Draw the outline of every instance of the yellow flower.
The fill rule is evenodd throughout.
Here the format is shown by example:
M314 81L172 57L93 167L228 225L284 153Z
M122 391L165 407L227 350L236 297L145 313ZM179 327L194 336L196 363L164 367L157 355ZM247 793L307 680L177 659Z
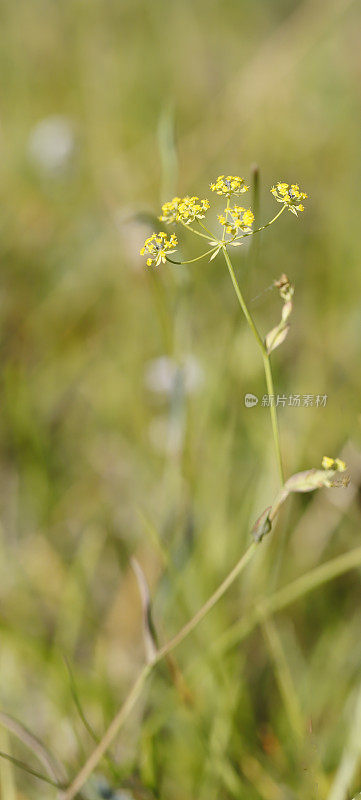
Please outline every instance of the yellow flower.
M239 206L235 206L232 208L226 208L223 214L218 216L218 219L221 225L225 227L227 233L234 235L239 231L246 232L251 232L251 227L254 220L254 215L252 211Z
M167 233L163 232L159 232L158 234L154 233L148 238L145 241L144 245L140 251L140 255L147 255L148 257L146 262L148 267L154 264L158 267L160 263L165 263L167 254L173 253L178 243L175 233L168 238Z
M210 205L207 199L200 200L197 196L187 196L183 198L175 197L170 201L163 204L162 209L162 215L158 218L162 221L169 223L176 221L182 222L186 224L193 222L196 219L203 219Z
M307 198L308 196L305 192L301 191L298 184L294 184L290 185L284 182L279 182L271 188L271 192L279 203L281 203L288 207L289 210L297 216L297 211L304 212L304 206L300 201Z
M222 175L217 178L215 182L210 184L211 190L216 192L217 194L222 195L229 197L232 195L238 195L248 191L249 187L244 184L244 179L237 176L226 176Z
M181 201L181 197L175 197L170 201L168 201L162 205L162 215L158 218L162 221L169 223L176 221L178 210L178 206Z
M340 459L335 459L325 456L324 456L322 460L322 468L326 470L331 470L329 469L336 471L343 472L347 469L345 462Z

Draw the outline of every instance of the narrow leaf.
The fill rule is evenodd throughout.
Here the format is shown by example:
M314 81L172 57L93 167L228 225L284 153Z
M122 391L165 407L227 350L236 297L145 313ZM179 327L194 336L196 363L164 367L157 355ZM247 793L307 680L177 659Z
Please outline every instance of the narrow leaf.
M152 617L150 593L146 579L142 569L138 561L133 557L131 560L131 564L137 580L142 604L143 616L143 633L147 662L151 663L157 655L157 649L158 651L156 633Z
M252 529L251 533L254 539L257 543L261 541L266 534L270 532L272 524L269 518L269 512L271 507L265 508L265 510L256 521Z
M53 780L62 781L66 779L66 775L62 766L49 752L43 743L38 740L36 736L29 731L25 726L13 717L0 710L0 722L7 730L15 735L27 747L33 752L46 769L48 774Z
M42 774L35 770L24 762L18 759L7 753L0 751L0 757L9 761L15 766L21 769L29 774L50 785L61 790L62 786L50 778Z
M215 251L210 258L209 261L210 262L216 258L216 257L219 253L221 248L216 249Z
M267 335L265 341L268 355L275 349L282 344L286 337L288 333L289 329L289 325L285 325L282 321L281 323L270 331Z

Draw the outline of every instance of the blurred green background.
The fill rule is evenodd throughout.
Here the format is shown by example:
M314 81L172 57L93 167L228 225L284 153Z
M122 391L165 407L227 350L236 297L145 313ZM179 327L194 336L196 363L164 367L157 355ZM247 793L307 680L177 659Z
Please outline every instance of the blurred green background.
M0 681L1 707L33 731L73 776L94 745L77 712L65 658L71 666L77 694L92 726L101 734L119 706L143 660L141 606L129 557L136 554L151 586L155 621L162 642L176 632L213 590L247 547L251 524L275 495L277 480L268 410L244 407L244 393L265 393L262 360L240 314L223 260L147 271L138 249L156 226L161 203L175 194L210 196L209 182L222 173L240 175L252 184L256 163L260 178L258 222L265 222L278 210L268 188L277 180L296 181L310 194L305 213L298 220L287 213L251 247L235 250L235 269L263 334L279 320L280 304L276 291L264 291L285 271L296 285L291 333L273 357L276 392L329 395L326 407L280 409L281 440L287 474L320 464L323 454L346 457L351 475L350 488L292 498L252 565L210 616L175 654L183 678L160 666L112 750L118 774L103 761L98 770L123 800L136 797L166 800L307 800L351 798L361 787L361 571L348 572L295 602L242 640L235 621L252 613L255 603L323 562L359 546L361 460L360 148L360 5L352 0L62 0L2 0L0 7L0 251L0 314L1 336L0 413L1 603ZM4 800L56 798L56 791L4 761L0 761L0 788ZM0 748L36 767L36 757L2 727ZM181 231L182 257L193 258L199 245ZM94 786L86 797L112 797Z

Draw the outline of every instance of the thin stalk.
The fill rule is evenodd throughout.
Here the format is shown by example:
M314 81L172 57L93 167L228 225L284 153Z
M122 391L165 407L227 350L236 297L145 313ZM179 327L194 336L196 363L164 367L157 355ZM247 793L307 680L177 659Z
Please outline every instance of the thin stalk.
M61 794L60 800L71 800L76 796L92 773L99 761L105 753L113 741L115 737L139 699L144 685L152 669L152 664L146 664L139 674L134 684L125 701L113 719L103 737L73 781L70 787Z
M228 575L206 602L186 625L166 644L158 651L156 658L156 663L162 659L173 650L192 632L223 596L243 570L251 559L257 546L256 543L252 543Z
M193 228L189 225L180 220L180 223L187 229L185 230L191 231L197 235L207 239L213 238L212 235L205 234Z
M197 218L197 222L207 233L212 239L216 238L210 230Z
M153 661L144 666L138 676L126 699L113 719L103 737L69 787L61 796L61 800L72 800L82 788L113 741L135 706L141 694L147 679L156 665L178 646L192 632L223 596L243 570L252 557L258 545L253 542L239 560L235 566L206 602L186 625L167 643L158 651Z
M282 486L285 481L280 446L280 440L276 407L274 404L274 400L270 399L270 410L272 429L278 470L281 483ZM273 379L270 360L270 355L263 349L263 359L268 395L274 399L274 390Z
M51 779L65 786L67 777L65 771L60 763L57 762L47 749L24 725L14 718L0 710L0 724L12 734L16 736L26 747L32 750L38 760L42 763Z
M166 260L172 264L181 265L193 263L202 259L211 253L212 253L217 249L216 247L212 247L212 248L201 255L192 259L184 261L176 261L171 259L167 256L166 255Z
M259 225L260 211L260 171L258 165L254 164L252 168L252 200L251 207L254 214L254 223L257 229ZM248 258L250 269L248 272L249 276L251 269L255 267L259 257L260 251L260 241L256 238L254 239L250 239L250 245L248 253Z
M268 394L274 397L274 390L272 373L269 355L251 314L249 311L236 278L232 264L228 253L225 246L223 249L223 253L238 300L243 312L260 348L262 355ZM281 484L284 485L284 475L281 456L277 416L276 407L271 403L270 408L272 429L277 463Z
M79 698L75 681L70 664L65 656L64 661L68 672L70 685L70 691L80 718L89 735L97 745L99 738L86 716ZM110 754L106 756L108 763L108 765L115 779L119 778L119 771L116 763Z
M0 757L10 762L15 766L21 769L29 774L50 785L58 789L59 789L59 784L48 776L44 775L33 768L21 760L18 759L7 753L0 750Z
M228 215L230 204L230 198L228 198L225 212L225 218L227 224L228 219ZM226 226L224 226L223 229L222 237L222 241L225 241L226 230Z
M261 350L262 354L266 354L265 346L250 312L249 311L237 281L231 261L225 246L223 249L223 253L230 275L237 298L247 321L252 331Z
M265 229L274 223L281 215L287 206L283 204L280 210L269 222L255 230L254 233L260 232L261 231Z
M287 205L283 205L280 211L267 223L265 225L258 228L253 231L244 234L236 239L236 240L244 238L248 236L252 236L256 233L260 232L264 230L275 222L281 215L285 209Z
M316 567L267 597L258 601L252 613L247 613L244 618L238 621L221 636L214 646L217 652L224 653L234 646L242 641L265 619L272 615L281 611L315 589L320 587L353 569L361 567L361 546L336 557Z
M258 221L260 200L259 201L260 179L260 171L258 165L254 164L252 167L252 207L256 222Z

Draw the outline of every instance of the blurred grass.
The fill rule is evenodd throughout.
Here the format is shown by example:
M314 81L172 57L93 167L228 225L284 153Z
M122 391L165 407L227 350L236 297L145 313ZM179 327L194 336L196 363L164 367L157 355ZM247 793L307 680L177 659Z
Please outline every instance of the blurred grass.
M353 488L347 502L328 494L293 499L247 574L176 655L195 702L183 705L166 669L160 668L114 749L122 784L166 800L236 798L279 800L352 797L361 785L360 754L353 758L354 712L361 676L359 571L348 572L287 608L273 620L277 644L272 648L260 629L226 652L215 646L227 629L258 600L326 560L357 546L360 527L360 223L359 5L353 1L207 0L166 4L163 0L66 0L62 5L45 0L3 0L0 9L1 157L0 161L1 347L0 505L1 515L1 707L32 729L73 773L93 746L76 711L63 655L70 659L82 705L92 725L100 734L114 714L143 658L140 603L128 556L136 551L153 589L155 617L162 641L169 637L207 597L247 545L250 525L272 498L277 485L268 413L262 408L244 409L244 393L265 393L262 364L237 307L222 260L149 273L137 253L168 192L206 194L209 181L223 171L249 176L255 160L260 168L260 220L267 220L274 207L267 188L276 179L299 180L311 197L301 221L283 217L250 252L237 252L236 267L262 331L267 331L279 317L279 299L265 290L284 270L297 285L291 333L273 359L277 392L328 395L327 408L286 408L280 412L281 437L287 472L318 465L323 454L349 456ZM186 395L180 379L172 397L150 392L143 379L150 361L165 354L181 364L191 354L203 376L198 391ZM73 147L59 169L40 161L31 145L39 122L56 116L68 123ZM55 798L53 791L4 763L0 775L1 797ZM290 722L277 653L297 696L304 734L299 741ZM6 734L11 752L26 761L22 746ZM351 764L345 787L338 770ZM193 246L184 236L184 254Z

